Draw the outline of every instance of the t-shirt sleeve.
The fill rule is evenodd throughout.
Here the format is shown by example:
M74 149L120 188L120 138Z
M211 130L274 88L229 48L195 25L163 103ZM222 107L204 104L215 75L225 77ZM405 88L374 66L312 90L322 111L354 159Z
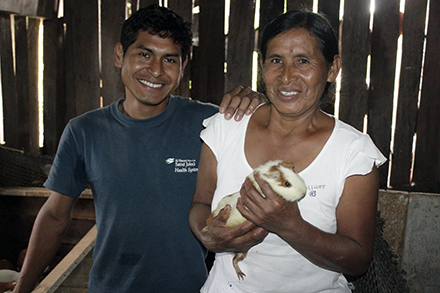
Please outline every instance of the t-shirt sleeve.
M69 122L64 131L59 144L58 150L51 168L49 176L44 185L47 188L53 191L72 197L79 197L83 191L87 188L88 185L83 155L80 154L77 138L74 134L72 124Z
M200 136L204 143L208 145L208 146L217 158L219 157L219 152L222 148L222 143L225 142L218 138L223 137L225 123L224 114L218 113L208 118L203 121L203 126L206 128L201 131Z
M369 136L364 134L353 140L349 147L347 161L346 159L345 173L343 177L345 179L353 175L365 175L372 171L373 165L378 167L385 163L386 159L375 145Z

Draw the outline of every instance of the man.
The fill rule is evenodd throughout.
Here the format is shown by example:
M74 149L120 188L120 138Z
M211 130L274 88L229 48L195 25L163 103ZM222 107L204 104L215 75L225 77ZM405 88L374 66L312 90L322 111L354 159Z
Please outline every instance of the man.
M92 187L96 212L97 236L94 252L94 264L90 273L89 292L197 292L206 278L205 252L191 232L188 222L188 212L195 186L201 143L199 136L203 120L217 112L217 107L188 99L169 95L178 85L186 66L192 37L190 24L172 11L165 8L154 5L138 11L124 22L120 41L115 48L115 65L121 69L121 75L125 88L125 98L106 107L90 112L71 120L64 131L50 175L45 185L52 193L38 215L32 233L24 265L15 292L29 292L55 254L71 219L71 212L77 199L85 188ZM251 92L238 88L225 97L220 109L231 114L237 108L238 100ZM250 113L260 102L255 97L248 109L250 98L242 98L243 102L238 111L242 114L246 108ZM231 101L230 107L225 106Z

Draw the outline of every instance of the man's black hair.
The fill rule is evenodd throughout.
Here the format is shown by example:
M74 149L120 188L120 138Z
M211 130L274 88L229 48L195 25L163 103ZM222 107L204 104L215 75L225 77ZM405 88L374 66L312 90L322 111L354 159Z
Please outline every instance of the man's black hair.
M139 31L146 31L153 35L157 35L163 38L171 38L175 43L181 47L182 55L182 60L185 60L188 56L192 43L192 38L191 23L187 21L182 17L170 9L154 4L143 8L141 8L125 21L122 27L120 39L120 43L122 44L124 54L125 54L129 46L137 40Z

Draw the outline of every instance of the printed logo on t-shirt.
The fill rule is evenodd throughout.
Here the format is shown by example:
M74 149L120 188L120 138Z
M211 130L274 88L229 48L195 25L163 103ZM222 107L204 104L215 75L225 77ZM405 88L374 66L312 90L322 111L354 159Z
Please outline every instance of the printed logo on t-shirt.
M174 165L174 172L177 173L193 173L198 171L197 164L197 160L195 159L183 159L173 158L169 158L165 160L166 164L170 165Z
M316 197L318 192L318 190L324 190L326 185L309 185L307 186L308 194L311 197Z

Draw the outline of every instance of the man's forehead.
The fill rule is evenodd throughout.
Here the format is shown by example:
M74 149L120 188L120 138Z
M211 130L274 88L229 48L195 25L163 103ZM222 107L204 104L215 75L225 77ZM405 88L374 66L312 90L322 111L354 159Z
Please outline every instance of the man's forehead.
M153 53L163 54L169 56L182 57L182 47L174 42L174 40L168 37L163 37L158 34L153 34L147 31L139 31L137 40L133 43L134 47L152 52Z

